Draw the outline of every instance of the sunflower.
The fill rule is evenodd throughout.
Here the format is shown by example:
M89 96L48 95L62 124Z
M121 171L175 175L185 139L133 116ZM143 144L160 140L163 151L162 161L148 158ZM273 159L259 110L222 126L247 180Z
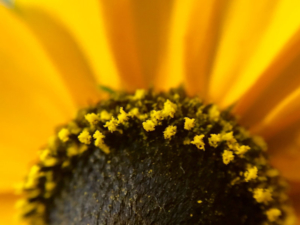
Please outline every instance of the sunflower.
M267 141L271 162L291 184L290 195L296 209L299 208L300 178L299 130L300 68L300 1L204 1L200 0L182 1L135 1L131 0L113 1L53 1L17 0L7 6L0 5L0 45L1 113L1 144L0 191L1 224L11 224L13 202L16 200L12 190L12 184L21 181L29 164L36 158L36 152L45 142L57 125L65 123L73 117L79 108L95 103L107 96L99 87L108 87L113 90L122 90L131 92L137 89L152 87L157 90L168 90L173 87L183 84L189 95L197 95L209 102L213 102L222 108L233 106L232 112L238 117L239 121L253 133L261 135Z

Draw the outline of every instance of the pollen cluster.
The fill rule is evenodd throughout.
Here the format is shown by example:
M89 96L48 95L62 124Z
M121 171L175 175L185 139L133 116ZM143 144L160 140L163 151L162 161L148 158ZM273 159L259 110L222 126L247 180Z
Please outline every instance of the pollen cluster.
M173 150L175 155L191 155L191 161L198 160L194 165L187 163L188 168L200 168L196 175L202 179L212 179L208 182L203 180L203 187L199 186L191 195L198 211L205 212L206 207L212 207L218 193L212 191L209 186L204 190L204 183L211 184L215 179L224 181L219 190L225 195L219 198L236 194L242 196L255 206L255 212L261 212L261 224L284 224L289 217L288 204L285 196L285 187L279 175L273 172L274 176L270 176L270 172L275 170L266 161L266 154L261 139L252 136L241 127L227 109L222 111L215 105L206 105L197 98L189 98L182 89L175 89L167 93L155 93L154 91L138 90L133 95L120 93L114 94L111 99L102 101L95 106L79 111L77 116L68 124L58 129L54 139L39 153L40 161L32 167L20 189L24 197L18 204L23 217L29 219L32 224L48 224L49 205L53 205L54 200L63 187L61 183L73 170L81 159L95 153L103 154L107 158L118 153L120 146L126 148L126 143L132 144L135 140L140 140L138 146L151 147L152 143L158 143L165 149ZM201 224L203 216L195 211L186 212L196 224ZM187 167L183 168L181 163L177 166L185 176ZM155 154L163 155L167 152L164 152L155 147ZM151 177L156 172L151 169L144 176ZM222 216L222 212L214 217Z

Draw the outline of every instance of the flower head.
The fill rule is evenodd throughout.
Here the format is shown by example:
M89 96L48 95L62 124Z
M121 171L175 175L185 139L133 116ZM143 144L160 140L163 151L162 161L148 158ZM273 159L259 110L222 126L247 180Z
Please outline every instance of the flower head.
M134 93L128 100L133 104L124 104L123 109L113 115L108 108L98 111L79 111L78 115L89 115L83 123L95 126L85 131L80 129L81 124L70 124L60 130L46 150L40 154L41 165L48 167L60 165L65 169L73 163L54 160L56 147L63 142L67 147L66 154L73 157L86 153L88 146L95 143L107 154L114 151L102 142L104 138L94 130L98 123L113 135L121 135L122 130L133 120L140 119L144 129L143 138L158 132L164 132L159 128L183 113L179 109L187 106L194 111L185 115L188 119L201 116L203 124L195 124L190 121L177 127L176 136L181 136L181 128L190 133L186 140L192 144L187 146L201 149L213 147L216 151L225 147L224 156L229 168L237 160L246 160L248 153L256 150L239 140L248 136L244 133L231 133L241 123L253 133L265 138L272 163L292 185L292 193L299 196L299 167L300 163L299 144L300 121L299 112L300 87L299 70L299 49L300 1L282 1L250 2L256 7L249 7L249 1L166 1L126 1L111 3L107 1L47 1L17 0L9 8L0 3L0 26L0 80L2 93L0 98L1 110L1 165L6 165L0 172L2 179L0 186L1 193L10 193L12 184L21 180L29 162L35 158L36 152L47 140L54 128L69 121L79 108L94 105L114 90L124 90ZM147 114L142 111L153 106L148 105L145 89L168 90L183 83L189 95L198 95L206 102L216 103L205 108L195 108L197 101L182 100L181 93L173 93L163 102L159 99L154 105L155 114ZM51 191L55 189L51 174L47 174L34 167L26 184L29 189L40 179L45 180L46 197L50 198ZM254 167L246 167L241 173L240 180L248 180L249 185L256 182ZM264 214L271 222L281 218L284 213L274 207ZM237 124L222 122L222 118L228 116L229 106L233 114L239 118ZM34 208L38 212L43 212L43 206L27 204L26 213ZM219 124L223 128L221 133L209 133L215 124ZM268 192L255 190L254 193L258 200ZM266 146L261 140L253 138L259 147ZM265 159L259 158L255 160L262 163ZM203 128L204 123L212 125ZM76 138L77 143L69 143ZM33 192L29 196L39 195ZM194 134L193 129L200 133Z

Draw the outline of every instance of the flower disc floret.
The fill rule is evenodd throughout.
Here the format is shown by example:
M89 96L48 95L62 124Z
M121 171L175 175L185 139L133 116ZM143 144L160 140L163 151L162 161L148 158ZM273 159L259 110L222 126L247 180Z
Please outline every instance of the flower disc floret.
M154 131L155 129L155 124L152 120L148 120L144 122L143 121L143 125L142 123L144 129L148 132L150 131Z
M101 101L97 105L84 109L68 124L56 134L53 140L40 154L40 160L31 170L21 188L25 198L21 205L23 217L31 217L35 224L47 224L50 215L53 224L72 224L82 208L97 215L99 224L118 223L120 217L124 223L131 224L153 223L147 219L155 217L159 223L164 220L166 224L175 224L179 221L189 224L243 224L246 218L254 222L248 224L278 223L282 225L288 216L287 208L288 202L285 198L285 187L278 173L274 173L264 151L250 133L237 124L228 111L219 111L216 106L206 105L197 98L189 98L180 88L166 93L156 93L152 91L136 92L135 96L121 93L112 95L110 99ZM132 215L124 211L123 206L131 205L134 199L139 199L134 206L140 216L132 221ZM90 224L96 222L85 216L84 221ZM186 201L187 207L173 207ZM236 205L248 205L243 210ZM118 217L112 216L117 211ZM218 214L208 213L218 211Z
M203 138L206 136L204 135L197 135L195 136L193 141L191 141L191 145L192 144L196 145L197 148L203 150L205 150L205 144L203 140Z
M171 137L175 135L177 130L177 127L175 126L171 126L171 125L167 127L164 132L164 138L167 139L171 139Z
M111 132L113 132L117 130L118 122L118 120L113 117L112 117L110 121L106 122L107 123L103 126L105 127Z

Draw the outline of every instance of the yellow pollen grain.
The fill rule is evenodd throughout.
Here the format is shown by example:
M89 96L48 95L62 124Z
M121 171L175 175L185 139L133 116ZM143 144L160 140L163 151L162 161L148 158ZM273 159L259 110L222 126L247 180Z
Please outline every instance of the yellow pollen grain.
M105 137L101 132L97 130L94 134L93 136L95 139L95 143L94 141L95 146L99 147L103 144L103 140Z
M272 198L271 191L267 189L258 188L253 191L253 196L259 204L260 203L267 203L272 200Z
M25 190L26 189L29 189L34 188L36 184L40 174L40 167L37 165L33 165L30 170L26 181L24 185Z
M118 123L122 124L128 120L128 115L123 109L123 107L121 107L120 110L120 114L118 116Z
M221 141L221 135L219 134L211 134L211 137L207 140L209 141L209 145L215 148L219 146L218 145Z
M108 120L105 125L103 126L107 128L108 128L108 129L111 133L117 130L118 123L118 119L117 121L113 116L112 118L109 122Z
M158 110L159 111L155 110L152 110L151 112L151 116L152 120L156 120L156 121L164 119L163 118L162 111Z
M135 115L135 117L139 116L139 109L138 108L134 108L130 110L128 114L129 116L134 117Z
M171 137L175 135L177 130L177 128L178 127L174 126L171 125L167 127L164 132L164 138L167 139L171 139Z
M66 142L70 139L69 138L70 133L68 129L64 128L63 128L59 131L58 135L59 139L64 142Z
M142 123L143 127L147 132L152 131L156 130L155 129L155 125L153 121L152 120L148 120Z
M88 149L88 146L86 145L80 145L78 149L79 154L83 153L84 152Z
M146 91L142 89L138 89L137 91L136 89L135 95L133 97L134 100L140 100L144 98L146 93Z
M227 150L226 149L222 155L223 161L223 163L227 165L232 161L234 160L234 156L232 151Z
M55 165L59 162L58 161L56 158L52 157L50 157L46 158L43 162L43 165L47 167L50 167Z
M85 118L90 124L92 126L98 123L100 118L99 117L99 116L94 113L88 113L90 114L87 114L86 113Z
M86 144L90 144L91 142L91 136L88 131L84 130L78 137L79 141L82 143Z
M195 125L195 119L191 119L187 117L183 118L185 119L184 128L186 130L191 130Z
M51 151L48 149L46 149L40 152L40 159L44 166L49 167L56 165L58 162L58 161L55 157L51 156Z
M256 136L252 137L252 138L256 145L257 145L264 151L268 150L267 149L267 145L263 138L259 136Z
M250 147L245 145L238 146L238 144L235 148L235 152L237 155L241 155L245 154L249 149L250 151Z
M164 104L163 112L163 116L165 117L169 117L168 116L172 118L173 118L175 113L177 109L177 105L173 103L169 100L167 100Z
M211 121L217 122L219 120L220 116L220 112L217 107L218 106L214 105L208 110L208 114Z
M71 133L77 135L79 134L81 130L79 126L78 126L76 122L72 121L68 124L68 128L70 132Z
M144 121L148 118L148 114L142 114L137 117L142 121Z
M203 141L203 137L204 139L205 135L197 135L193 138L195 139L189 143L196 145L197 148L203 150L205 150L205 143Z
M106 154L109 154L110 152L110 148L108 146L103 143L98 147Z
M224 141L232 141L234 139L233 132L229 132L221 135L221 139Z
M70 157L75 156L79 154L79 150L77 146L75 145L73 145L67 148L67 156Z
M281 211L279 209L275 208L270 208L272 209L269 209L266 213L267 216L269 221L272 222L276 221L281 214Z
M51 191L56 187L56 183L54 182L46 182L45 187L45 188L47 191Z
M40 171L40 167L37 165L33 165L30 170L29 174L27 175L30 177L37 177Z
M198 200L197 203L199 203L199 204L203 202L200 200Z
M111 119L112 117L112 115L105 110L103 110L102 112L101 110L100 117L101 122L102 121L106 121Z
M257 174L258 170L257 167L253 166L255 167L249 168L244 174L246 183L247 182L250 180L256 179L257 178Z

